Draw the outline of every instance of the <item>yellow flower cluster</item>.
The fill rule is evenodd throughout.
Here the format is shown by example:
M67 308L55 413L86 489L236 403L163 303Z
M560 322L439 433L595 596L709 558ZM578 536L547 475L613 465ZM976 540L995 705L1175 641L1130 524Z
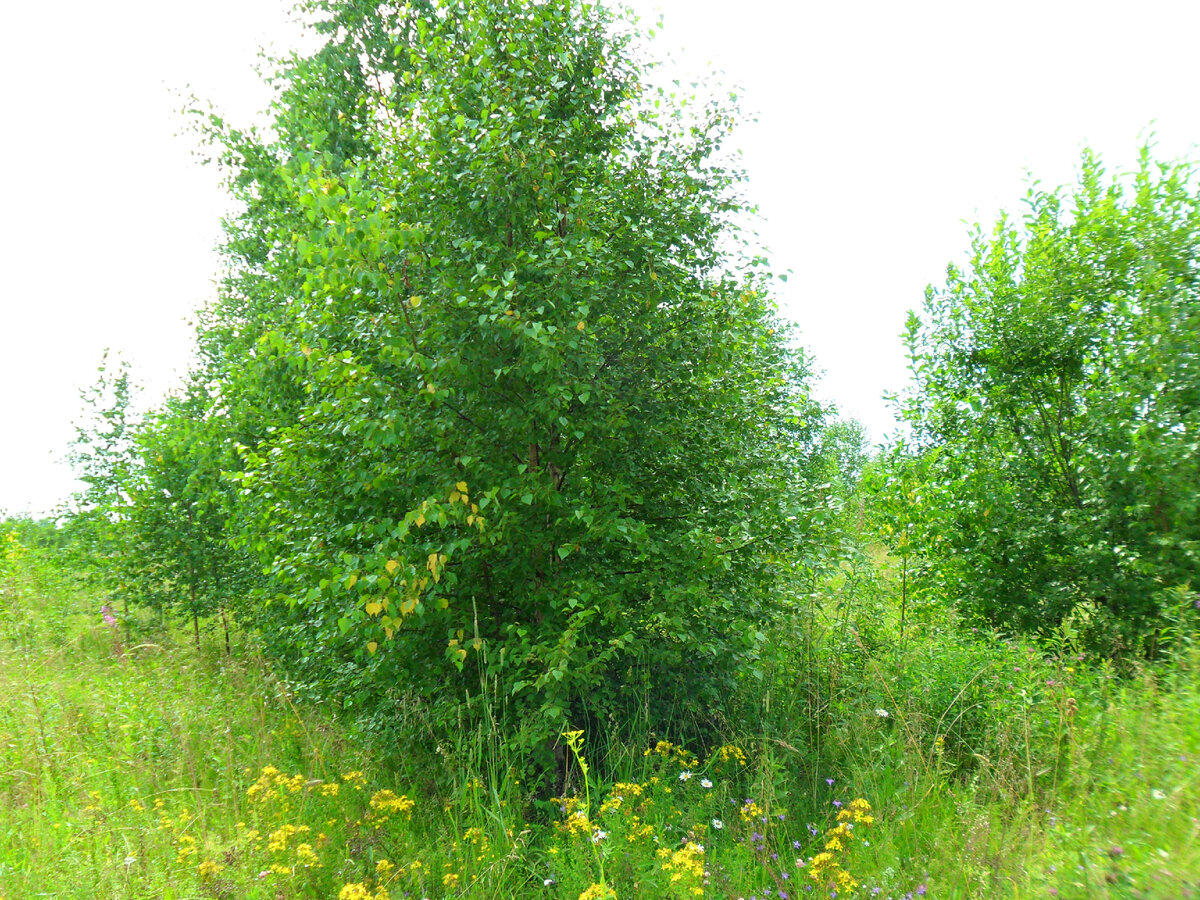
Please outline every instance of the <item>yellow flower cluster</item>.
M684 894L702 898L704 891L703 885L704 873L704 847L689 840L681 849L672 851L668 848L661 848L657 854L662 861L661 868L669 874L671 883L676 890L681 889Z
M839 854L845 854L855 838L855 825L868 827L874 823L870 805L865 799L857 798L838 812L836 825L827 831L824 850L814 856L809 867L810 876L816 881L826 886L848 892L857 887L858 883L843 866L843 861Z
M284 824L268 836L268 849L273 852L286 852L289 840L293 836L308 833L311 829L306 825L298 825Z
M198 849L196 845L196 839L191 835L184 834L180 836L175 842L177 849L177 862L182 863L187 863L190 857L198 853Z
M578 900L617 900L617 896L613 888L606 884L602 883L595 883L586 888L579 896Z
M262 802L279 798L284 791L294 794L299 792L307 786L311 786L303 775L298 774L291 776L281 772L276 767L268 765L262 769L259 777L247 790L247 796L251 801Z
M209 880L219 873L222 867L219 863L211 860L205 860L198 865L197 870L199 877L203 880Z
M765 814L763 808L752 800L746 800L740 810L741 819L746 822L751 822L760 819Z
M733 762L740 766L745 766L747 763L747 758L743 750L735 745L726 744L713 751L709 758L709 762L728 763Z
M384 886L377 886L373 892L367 883L348 883L339 891L338 900L390 900L390 894Z
M384 789L376 792L372 797L369 804L371 808L384 815L395 813L411 815L414 804L406 795L396 795L392 790Z
M656 755L668 760L672 760L686 767L698 766L698 759L687 749L664 740L659 740L654 747L646 750L643 755L647 757Z

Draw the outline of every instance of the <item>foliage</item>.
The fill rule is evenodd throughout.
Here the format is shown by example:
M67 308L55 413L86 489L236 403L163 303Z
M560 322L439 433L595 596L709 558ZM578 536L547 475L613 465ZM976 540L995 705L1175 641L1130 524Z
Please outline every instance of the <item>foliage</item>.
M241 606L240 600L254 572L248 558L229 547L224 529L232 502L233 487L222 473L237 464L233 448L221 439L219 424L206 417L208 397L194 386L188 393L171 397L139 426L135 435L135 453L138 461L137 476L130 488L133 500L124 525L130 545L125 565L135 598L141 603L182 613L192 619L197 642L200 618L219 611L223 618L229 605Z
M495 684L514 717L534 712L529 740L557 737L565 723L595 721L646 701L656 721L709 715L736 680L756 670L764 621L784 602L782 588L797 567L814 564L814 482L807 474L820 413L806 393L807 366L775 317L766 274L729 247L738 176L717 154L733 112L722 103L686 107L665 94L647 94L631 35L602 8L568 0L536 4L494 0L370 8L338 1L320 5L330 42L313 57L286 63L269 138L210 123L246 212L229 225L230 277L201 337L207 377L220 385L211 404L242 449L234 523L241 547L258 555L269 575L263 633L302 681L347 703L375 705L402 689L428 699L452 722L464 693Z
M952 601L996 624L1046 633L1072 616L1110 649L1128 648L1160 623L1162 589L1196 582L1200 518L1194 486L1200 473L1200 382L1193 338L1200 318L1196 260L1200 255L1200 199L1188 164L1157 164L1145 149L1133 175L1109 180L1097 158L1086 153L1073 191L1030 188L1021 222L1002 217L991 234L974 231L970 267L949 267L945 288L928 291L923 317L911 316L906 335L914 383L901 408L912 429L910 452L922 470L921 499L938 538L924 545Z
M120 592L122 566L130 556L123 524L132 500L129 491L136 467L133 439L138 420L132 404L138 388L132 381L128 363L123 360L111 360L106 352L99 367L97 381L81 394L85 406L83 420L76 424L76 437L72 444L69 459L83 488L70 501L66 522L71 546L78 554L76 561L82 571L94 579L99 577L106 588Z

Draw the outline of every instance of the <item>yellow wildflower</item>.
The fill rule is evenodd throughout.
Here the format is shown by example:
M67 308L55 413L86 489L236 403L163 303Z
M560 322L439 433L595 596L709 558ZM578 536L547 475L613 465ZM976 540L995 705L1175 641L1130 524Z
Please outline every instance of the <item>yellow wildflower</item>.
M198 865L197 870L199 877L203 880L207 880L212 878L220 871L221 867L219 863L211 860L205 860Z

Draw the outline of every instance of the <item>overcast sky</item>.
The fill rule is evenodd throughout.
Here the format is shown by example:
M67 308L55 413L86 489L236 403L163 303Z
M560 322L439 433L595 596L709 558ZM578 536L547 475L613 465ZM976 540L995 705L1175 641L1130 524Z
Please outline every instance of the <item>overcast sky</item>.
M865 422L877 439L891 430L891 414L880 396L904 385L904 358L899 336L906 313L967 249L967 221L991 221L1000 209L1018 210L1029 170L1047 185L1069 182L1085 144L1099 150L1112 169L1131 166L1139 142L1153 130L1161 157L1189 156L1200 137L1200 107L1195 98L1195 35L1200 34L1200 4L1189 2L822 2L640 0L632 5L652 24L660 9L667 27L656 35L651 51L695 76L719 69L756 116L735 134L750 178L748 194L762 212L761 232L776 271L792 271L778 298L822 370L821 395ZM246 121L269 100L253 69L259 46L290 47L298 37L282 0L218 0L189 4L145 0L68 0L55 4L15 4L4 13L9 42L0 60L0 96L5 114L0 159L8 201L0 226L6 262L0 282L0 511L48 511L73 488L64 459L82 388L93 382L105 347L123 352L151 399L166 390L187 366L191 343L190 312L212 297L220 214L226 207L213 170L196 166L180 109L189 91L210 99L234 121Z

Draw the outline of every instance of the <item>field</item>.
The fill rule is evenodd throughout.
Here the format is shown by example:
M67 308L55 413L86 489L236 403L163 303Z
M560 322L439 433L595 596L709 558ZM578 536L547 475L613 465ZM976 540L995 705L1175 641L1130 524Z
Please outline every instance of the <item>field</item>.
M564 798L527 788L506 764L501 735L465 733L455 746L379 746L327 710L297 704L248 634L235 629L228 656L218 622L205 623L198 650L189 630L143 616L103 615L102 602L46 554L29 552L14 561L0 593L0 898L194 898L605 897L793 898L803 896L926 897L1192 897L1200 880L1200 696L1193 650L1162 666L1117 673L1105 664L927 626L899 643L881 642L869 651L851 624L811 622L754 695L761 706L762 733L729 735L695 752L643 735L613 737L595 760L578 737Z

